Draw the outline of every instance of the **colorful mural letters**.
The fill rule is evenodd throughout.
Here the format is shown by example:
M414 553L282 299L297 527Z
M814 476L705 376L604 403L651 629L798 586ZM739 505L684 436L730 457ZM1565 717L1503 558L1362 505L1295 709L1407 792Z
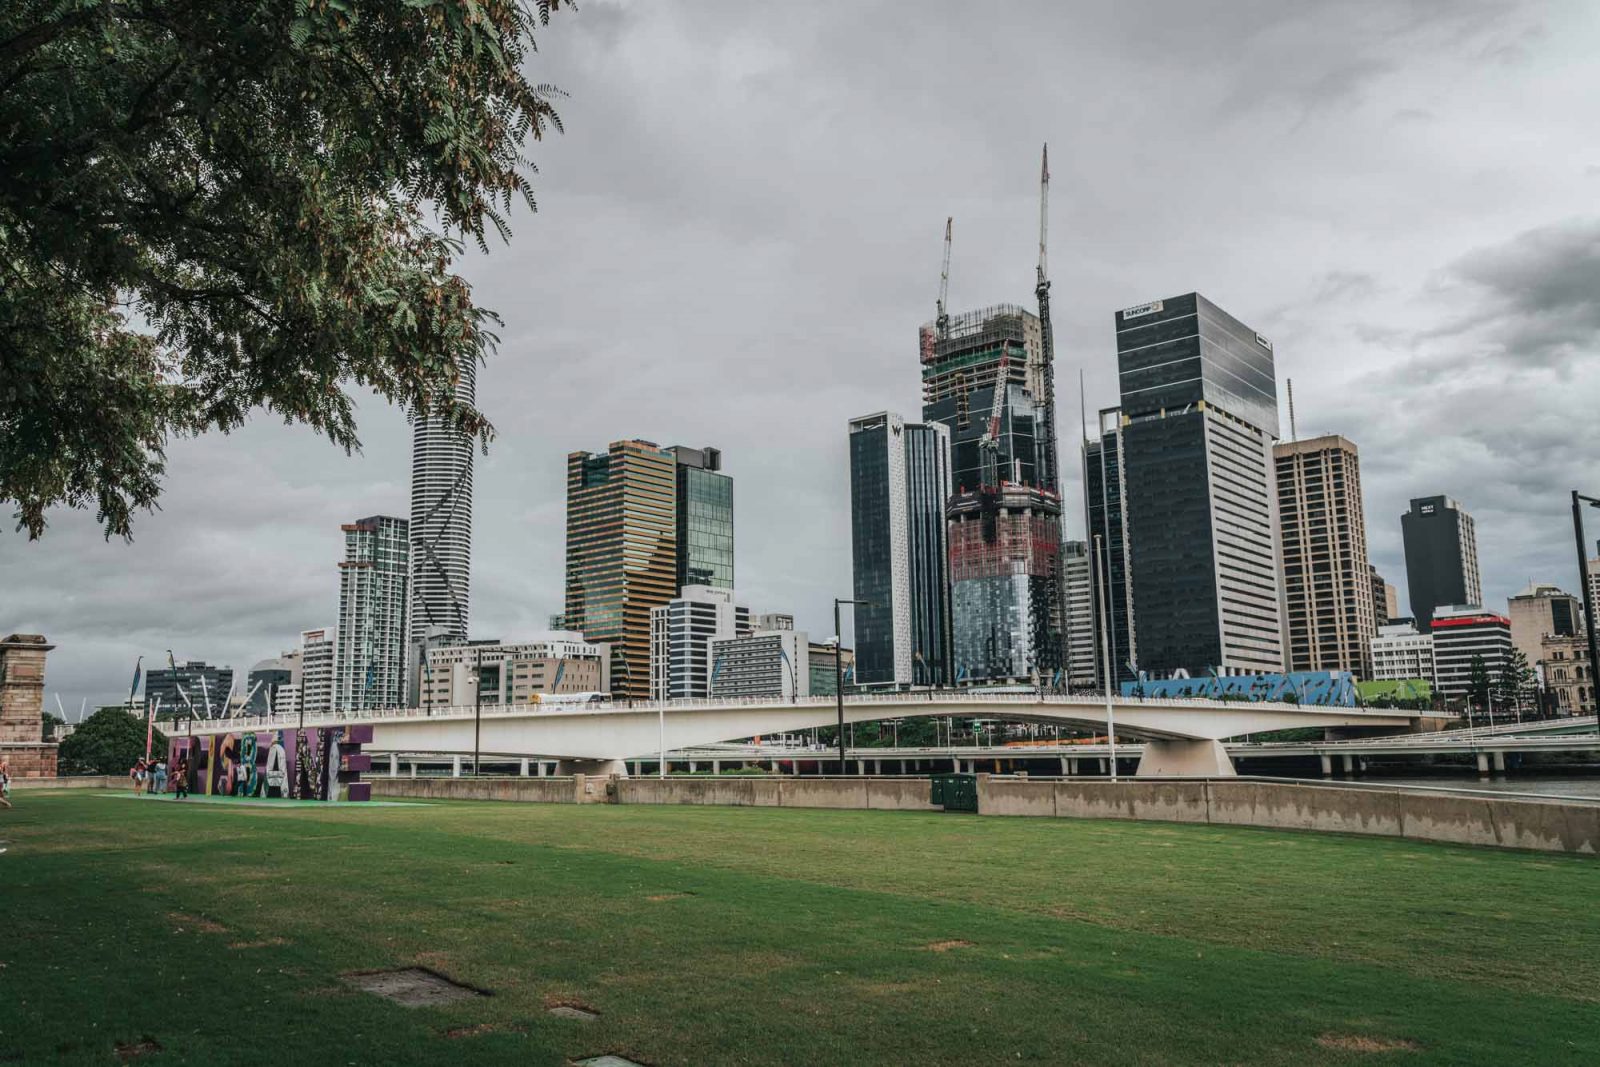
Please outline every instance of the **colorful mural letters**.
M361 752L361 746L372 740L372 726L321 727L195 736L175 736L169 739L168 764L175 767L180 758L188 758L190 789L195 794L330 801L340 800L363 801L370 799L370 784L359 781L362 772L369 770L371 757Z

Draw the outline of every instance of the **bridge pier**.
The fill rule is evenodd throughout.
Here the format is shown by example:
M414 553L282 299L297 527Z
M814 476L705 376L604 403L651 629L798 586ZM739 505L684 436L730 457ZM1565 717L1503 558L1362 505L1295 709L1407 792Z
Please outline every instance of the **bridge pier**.
M521 758L519 772L521 777L528 777L530 769L530 761L527 757Z
M410 762L409 766L410 768L410 777L414 779L417 777L417 761L413 758Z
M1480 777L1488 777L1489 773L1489 769L1488 754L1484 752L1478 752L1476 755L1477 770Z
M1321 773L1324 778L1331 778L1333 774L1332 756L1325 754L1320 755Z
M1140 777L1149 776L1188 776L1229 777L1237 775L1231 760L1220 740L1148 740L1145 744L1135 775Z
M1345 753L1342 757L1343 772L1345 776L1349 777L1354 776L1354 757Z
M1497 751L1492 753L1492 762L1493 770L1496 775L1504 775L1506 770L1505 757L1504 751Z
M556 774L560 776L573 776L580 775L597 777L603 779L613 776L628 777L628 771L625 761L617 759L564 759L557 762Z
M712 760L712 773L715 775L721 775L721 760Z
M452 778L461 778L461 756L457 755L452 757Z
M389 773L390 777L399 777L399 762L397 753L391 753L389 756Z

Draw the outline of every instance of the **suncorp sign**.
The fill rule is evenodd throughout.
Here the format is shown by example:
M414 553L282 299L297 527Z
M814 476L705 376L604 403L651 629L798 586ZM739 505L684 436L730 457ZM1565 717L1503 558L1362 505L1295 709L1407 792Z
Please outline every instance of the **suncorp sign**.
M1138 305L1122 310L1120 314L1122 320L1126 321L1160 312L1164 309L1164 302L1160 300L1150 302Z

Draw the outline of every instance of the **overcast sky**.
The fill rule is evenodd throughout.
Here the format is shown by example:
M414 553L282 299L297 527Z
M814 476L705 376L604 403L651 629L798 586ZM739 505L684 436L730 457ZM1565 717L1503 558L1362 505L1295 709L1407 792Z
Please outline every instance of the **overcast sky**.
M474 636L516 638L539 630L562 603L564 454L624 437L720 448L735 482L738 591L754 611L789 610L816 636L831 633L830 598L850 591L846 420L881 408L919 414L916 327L934 314L944 218L955 216L952 307L1032 301L1040 143L1052 146L1051 268L1070 535L1082 536L1075 380L1084 371L1089 411L1116 403L1113 311L1196 288L1274 341L1280 384L1293 377L1300 436L1340 432L1360 446L1372 559L1404 591L1399 518L1411 496L1451 494L1476 517L1486 600L1496 607L1532 577L1577 590L1566 490L1599 492L1600 160L1592 119L1600 90L1600 12L1592 3L1482 0L1143 0L773 4L586 1L543 31L532 75L565 88L564 134L536 146L538 213L517 216L513 242L463 264L481 302L505 316L502 347L480 377L480 400L500 435L478 470L472 596ZM39 631L55 642L47 684L71 709L123 696L136 656L207 659L239 668L295 645L300 629L336 623L341 522L376 513L408 515L409 433L402 416L373 397L362 404L363 454L354 457L265 415L240 433L172 443L163 510L138 520L133 544L104 541L90 515L57 512L42 542L0 533L0 631Z

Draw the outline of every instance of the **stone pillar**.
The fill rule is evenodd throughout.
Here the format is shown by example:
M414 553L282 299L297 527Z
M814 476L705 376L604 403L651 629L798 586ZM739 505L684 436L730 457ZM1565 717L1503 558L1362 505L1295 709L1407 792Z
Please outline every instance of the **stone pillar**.
M42 727L46 656L53 648L41 634L13 634L0 641L0 757L6 761L12 775L18 778L53 777L57 774L57 745L44 741Z
M389 773L390 777L399 777L399 762L397 753L391 753L389 757Z
M457 755L452 757L452 778L461 778L461 756Z
M712 770L714 775L721 775L721 760L712 760Z
M521 758L519 772L521 777L525 777L529 776L530 766L530 761L527 757Z
M417 763L414 758L410 763L410 777L414 779L417 777Z

